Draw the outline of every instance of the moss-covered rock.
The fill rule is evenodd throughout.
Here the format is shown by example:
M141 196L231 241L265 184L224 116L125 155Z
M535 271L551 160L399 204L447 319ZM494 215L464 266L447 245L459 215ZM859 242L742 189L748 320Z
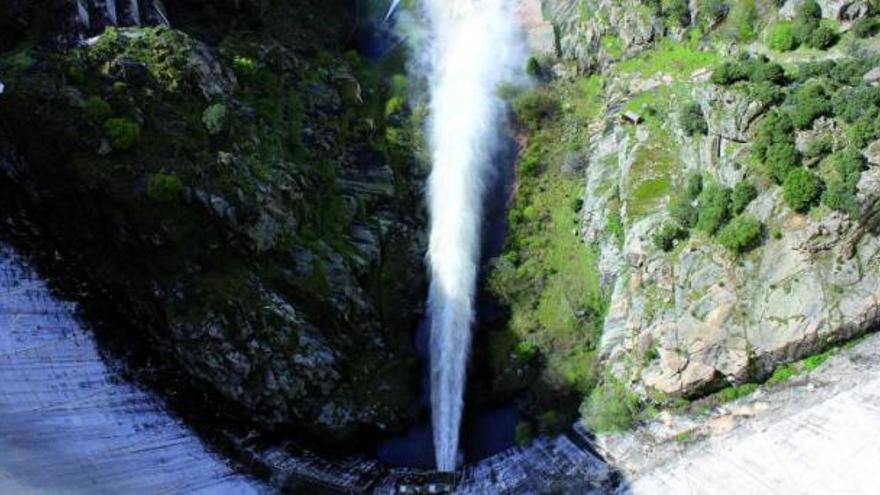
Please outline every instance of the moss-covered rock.
M266 428L294 429L333 441L363 428L393 428L412 415L418 384L410 333L421 311L425 216L419 199L425 173L411 156L420 139L403 103L393 116L385 116L386 100L392 96L387 72L340 48L345 22L312 23L317 12L324 16L326 3L302 2L296 5L259 6L252 24L223 31L195 21L180 31L163 27L108 29L88 46L68 47L42 42L23 49L30 64L0 59L7 87L0 109L3 130L26 164L9 177L33 198L32 216L51 233L45 240L76 259L83 277L117 295L111 304L140 323L130 331L147 332L159 350L195 378L241 406L243 414ZM348 97L356 86L358 98Z

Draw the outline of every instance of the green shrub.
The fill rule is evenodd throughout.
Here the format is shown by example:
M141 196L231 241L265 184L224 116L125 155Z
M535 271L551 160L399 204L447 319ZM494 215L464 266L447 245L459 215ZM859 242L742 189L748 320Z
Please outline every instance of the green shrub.
M526 149L518 163L518 171L525 176L538 176L543 170L543 161L544 149L538 142L532 142Z
M755 39L756 33L756 28L759 22L759 15L756 7L755 0L738 0L734 5L729 16L736 31L736 38L741 42L749 42Z
M794 210L800 212L806 212L819 199L821 192L821 180L808 170L803 168L796 168L790 172L783 184L783 191L786 204Z
M676 240L685 239L688 237L688 231L677 224L670 222L671 223L666 223L654 234L653 239L654 246L659 250L666 251L670 251L674 246Z
M169 202L177 199L183 188L183 184L180 178L172 174L157 173L151 176L148 181L147 188L147 194L150 199L159 202Z
M841 118L847 122L852 123L869 112L872 108L876 108L880 103L880 88L872 86L863 85L852 88L842 88L835 93L832 100L832 104L834 115Z
M699 104L693 102L687 104L680 110L679 121L682 130L688 135L705 135L708 131L708 125Z
M838 39L838 33L833 27L826 24L820 24L812 33L808 41L808 45L812 48L822 50L824 50L834 45Z
M812 81L803 85L795 92L791 96L791 118L792 122L797 129L805 129L810 127L815 119L821 116L827 116L831 114L833 109L828 94L826 93L824 85L817 81Z
M126 150L130 148L139 140L141 131L139 124L125 118L111 118L106 121L104 125L104 131L113 147L118 150Z
M731 196L731 209L733 214L737 215L743 212L745 209L758 195L757 190L753 184L747 180L742 180L734 186Z
M757 384L751 383L744 383L740 385L733 385L725 388L717 392L714 396L719 402L729 402L752 394L757 388Z
M83 109L84 113L87 119L93 122L100 124L104 122L112 113L112 108L105 100L98 96L92 96L86 100Z
M530 423L522 421L516 425L514 434L515 442L519 445L525 445L531 442L534 436L533 428Z
M795 16L793 20L794 37L797 44L804 44L809 42L814 31L819 28L822 15L820 5L814 0L803 0L797 7Z
M597 432L614 431L621 431L629 428L635 420L640 410L638 396L631 392L618 380L609 376L602 384L593 389L590 395L581 407L581 414L588 427Z
M766 385L771 386L780 383L789 379L794 376L797 372L793 364L785 364L775 368L773 372L766 382Z
M523 93L514 100L513 106L515 114L519 122L532 130L536 130L546 121L556 116L560 108L558 100L545 91L537 90L532 90Z
M763 225L754 217L750 215L739 215L724 227L720 231L717 236L719 243L730 251L739 254L744 253L754 248L759 244L763 234Z
M829 153L833 150L833 139L828 135L822 135L813 138L812 140L808 142L806 150L804 152L804 157L809 158L817 158L825 155Z
M708 25L713 26L723 20L727 15L729 11L729 5L723 0L700 0L700 15L702 18Z
M696 172L688 175L686 182L686 187L685 189L687 197L695 200L703 190L703 178L702 174Z
M243 56L235 56L233 60L233 67L237 75L246 79L251 79L257 74L258 70L256 62L251 58Z
M671 24L686 28L690 23L690 13L687 0L669 0L668 4L664 11L664 14Z
M795 40L794 27L791 22L777 22L769 27L766 32L765 41L768 47L774 50L782 52L793 50L797 45Z
M874 35L880 26L876 17L870 16L866 16L858 19L854 22L850 30L855 38L866 38Z
M703 189L698 199L697 220L695 227L700 230L708 234L714 234L726 223L729 218L730 212L730 189L724 187L719 184L712 182Z
M681 225L687 228L693 227L696 223L697 219L697 210L692 204L691 198L686 194L676 194L671 200L668 208L670 216Z
M746 65L750 80L753 82L766 82L778 85L786 83L786 77L784 69L780 64L770 61L763 56L749 60Z
M861 170L864 165L864 158L857 149L849 147L833 155L834 171L834 176L828 180L826 189L822 195L822 202L830 208L847 213L853 218L858 218L860 213L859 203L857 198L858 186L861 174Z
M533 77L540 77L542 73L542 69L541 65L537 59L533 56L528 58L526 65L526 70L527 74Z
M791 171L799 167L799 159L797 151L794 144L787 143L775 143L771 145L766 154L766 158L764 162L765 169L768 175L775 181L780 184L786 179Z
M880 112L875 108L870 108L863 116L858 118L850 127L847 133L847 137L850 145L860 149L863 148L876 139L880 138Z
M715 68L713 71L710 79L712 83L725 86L734 84L736 82L748 79L748 74L745 69L745 67L741 62L731 61L726 61Z
M767 116L758 123L752 145L752 149L756 157L761 161L765 161L767 153L771 145L779 143L790 143L793 147L794 143L794 127L791 121L791 117L787 113L776 110L772 110Z
M227 117L227 108L224 104L217 103L206 108L202 116L202 121L209 134L214 135L218 134L223 130Z

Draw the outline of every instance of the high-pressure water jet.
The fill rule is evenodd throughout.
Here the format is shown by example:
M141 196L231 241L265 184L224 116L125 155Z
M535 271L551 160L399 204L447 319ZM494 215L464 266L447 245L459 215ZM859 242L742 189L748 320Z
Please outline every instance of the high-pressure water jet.
M432 170L428 186L428 199L431 221L428 258L430 265L429 309L431 318L431 338L430 347L432 421L437 469L451 472L456 466L470 336L480 255L483 194L492 170L492 159L499 146L506 115L504 104L497 94L497 87L520 66L514 2L506 0L428 0L426 6L431 26L431 114L429 122L429 143L431 148Z

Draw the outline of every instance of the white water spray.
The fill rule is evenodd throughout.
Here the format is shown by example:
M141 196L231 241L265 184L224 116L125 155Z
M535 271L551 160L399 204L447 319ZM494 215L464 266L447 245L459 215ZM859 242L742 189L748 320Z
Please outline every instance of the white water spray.
M430 265L431 282L428 305L431 317L431 340L430 347L432 420L437 466L440 471L453 471L456 465L471 326L474 316L474 300L480 256L483 192L492 171L492 159L500 143L499 137L504 126L505 108L497 93L498 85L512 76L521 65L521 54L513 0L428 0L426 5L432 32L431 69L431 114L429 128L429 141L433 163L428 189L431 224L428 258Z

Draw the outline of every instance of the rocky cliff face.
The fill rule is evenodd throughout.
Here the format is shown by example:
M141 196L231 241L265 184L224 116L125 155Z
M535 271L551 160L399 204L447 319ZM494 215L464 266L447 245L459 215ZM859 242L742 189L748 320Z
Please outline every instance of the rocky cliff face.
M593 304L593 313L601 312L601 337L593 358L589 336L593 330L587 318L561 334L545 322L578 317L583 308L528 307L513 297L511 326L522 347L543 358L543 365L583 366L582 376L594 376L582 411L596 429L624 427L615 418L633 415L638 408L668 405L671 398L695 398L732 385L763 381L781 366L821 351L877 327L879 278L877 222L880 171L873 162L878 114L874 68L880 63L871 8L862 2L790 2L782 6L756 2L553 1L542 2L546 19L554 24L559 50L557 57L536 54L535 73L543 80L541 86L513 103L532 143L520 158L524 184L536 166L540 177L587 165L577 179L583 195L574 205L582 217L572 232L592 251L590 278L596 276L605 304ZM495 270L499 281L513 272L540 287L560 274L535 274L519 243ZM535 237L528 221L514 223L513 236ZM525 190L532 209L549 193ZM791 46L779 45L778 31L791 35ZM524 356L511 350L511 368ZM558 214L538 211L536 222Z
M167 2L170 16L186 20L180 27L109 27L84 45L60 44L56 32L28 17L28 12L52 12L51 4L29 6L20 16L22 31L3 43L13 49L0 59L6 91L0 97L3 140L2 169L11 185L29 196L28 213L46 235L46 244L77 260L82 276L113 296L107 306L131 318L133 331L147 332L163 355L243 409L244 413L265 427L303 431L336 440L363 427L392 428L410 416L417 388L414 355L409 336L421 307L424 215L420 195L424 174L413 153L419 138L406 106L405 78L393 79L394 61L380 68L349 50L354 18L347 3L303 2L233 2L206 7L196 2Z

